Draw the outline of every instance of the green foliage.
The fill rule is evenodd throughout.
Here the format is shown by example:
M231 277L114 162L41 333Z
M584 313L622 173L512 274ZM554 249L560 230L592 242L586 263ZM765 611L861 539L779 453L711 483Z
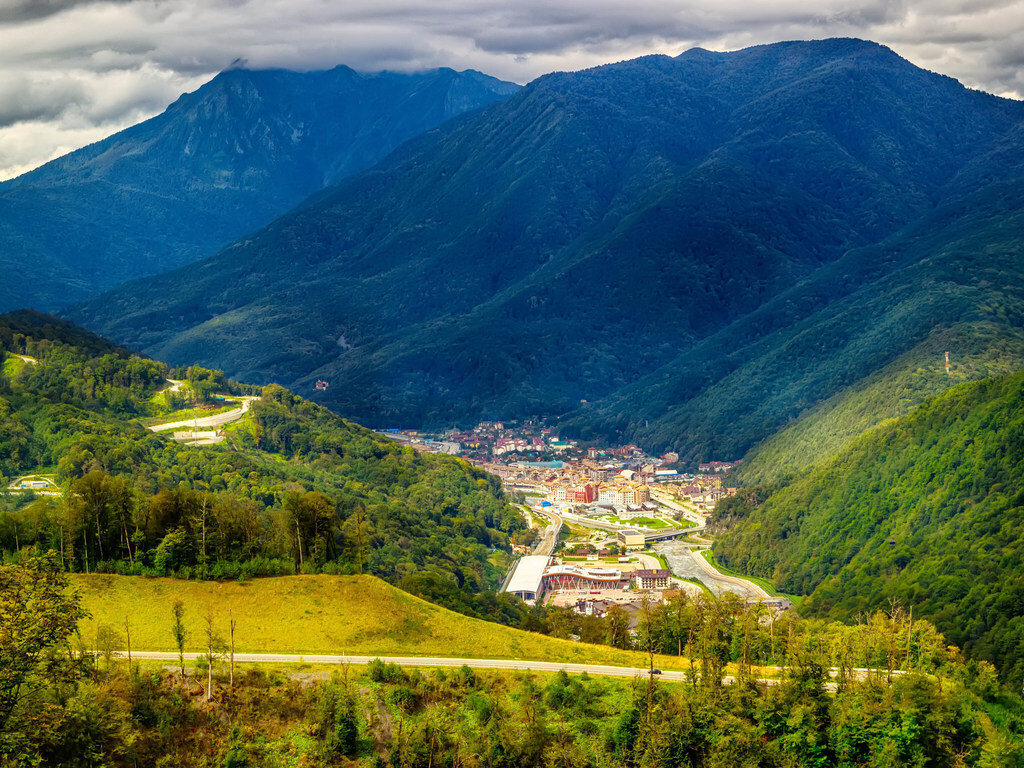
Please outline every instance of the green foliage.
M715 512L721 528L728 528L715 552L731 568L769 578L783 591L809 595L801 604L801 613L844 618L889 605L894 600L935 623L939 630L973 657L991 661L1015 687L1024 681L1024 565L1024 441L1024 373L953 387L904 417L884 424L853 442L847 449L780 487L752 490L723 502Z
M393 682L370 680L368 673L353 669L326 681L304 681L275 673L273 686L262 673L249 674L231 690L219 680L220 691L210 704L193 703L173 678L158 674L123 677L118 672L99 675L96 682L80 682L66 701L48 706L40 727L25 732L21 752L0 763L6 766L40 764L80 765L283 766L395 765L400 767L471 764L520 767L606 765L657 768L757 765L771 768L908 766L1014 765L1022 753L1013 732L992 725L978 699L960 684L915 676L855 683L834 696L827 693L821 668L799 668L778 687L732 686L714 691L678 684L656 684L651 690L620 679L560 674L545 677L524 673L479 672L478 688L465 688L459 677L441 671L405 673ZM553 693L564 690L572 691L573 702Z
M226 370L281 382L367 424L442 425L498 416L565 415L565 429L584 437L675 448L685 459L733 458L852 385L880 387L861 401L868 424L899 414L901 399L927 396L935 384L912 379L946 348L975 375L1024 360L1020 323L1024 281L1021 271L1023 105L980 93L912 66L881 46L851 39L775 44L716 56L696 50L540 78L509 99L411 142L370 172L334 187L196 269L126 286L74 314L102 331L179 362L203 359ZM857 429L860 413L840 412L834 445L828 428L810 436L814 444L835 448ZM902 356L904 364L884 383L867 380ZM984 353L981 336L1008 341L998 357ZM815 449L812 443L790 460L798 465Z
M84 614L75 594L69 593L67 578L54 558L30 558L20 565L0 565L0 755L7 754L17 742L17 734L11 732L11 722L27 716L28 701L49 681L57 686L75 664L73 657L62 655Z
M23 368L8 394L0 396L0 473L9 477L55 465L62 496L40 498L0 513L0 553L15 561L24 547L59 551L65 567L78 571L225 579L297 573L372 573L467 614L518 625L526 611L521 601L492 593L502 575L488 560L494 549L509 550L511 537L526 528L522 517L507 503L498 480L452 457L420 455L275 386L266 387L227 445L200 449L184 447L124 417L151 413L153 392L166 384L167 366L114 349L88 334L57 323L55 332L69 342L81 340L84 348L47 338L51 324L42 316L0 318L0 329L10 328L11 345L34 355L40 363ZM200 398L221 391L245 391L245 386L225 380L222 373L194 366L182 373Z

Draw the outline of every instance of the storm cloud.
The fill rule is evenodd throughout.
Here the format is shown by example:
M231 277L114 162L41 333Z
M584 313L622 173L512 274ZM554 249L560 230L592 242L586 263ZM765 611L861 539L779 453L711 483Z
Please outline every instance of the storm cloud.
M386 69L409 71L437 67L474 68L521 84L549 71L576 69L650 53L676 54L695 45L722 51L781 40L852 36L884 43L919 66L953 76L969 86L1016 98L1024 91L1024 0L817 0L671 0L520 0L516 3L475 0L241 0L0 0L0 179L9 177L161 111L170 102L241 59L253 68L280 67L308 70L344 64L363 71Z

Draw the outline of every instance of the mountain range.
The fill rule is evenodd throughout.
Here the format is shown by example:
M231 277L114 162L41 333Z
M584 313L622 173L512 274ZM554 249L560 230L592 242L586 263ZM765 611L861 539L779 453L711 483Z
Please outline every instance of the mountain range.
M412 75L385 72L362 74L341 65L328 71L306 72L234 69L225 71L193 93L183 95L162 114L0 185L0 271L6 278L0 286L0 311L28 306L45 311L67 306L134 278L164 272L209 255L251 231L264 226L322 187L373 165L402 142L455 116L511 94L519 87L475 72L444 69Z
M412 139L375 167L330 186L278 220L194 267L127 285L73 310L70 317L117 340L174 362L200 361L253 381L281 381L366 424L436 425L529 414L560 415L567 433L675 447L685 458L734 458L788 424L833 416L849 393L907 388L907 397L875 397L863 420L868 426L935 392L931 385L916 389L907 380L951 348L959 375L971 378L1024 363L1020 302L1024 298L1020 262L1022 104L965 88L949 78L920 69L878 44L842 39L774 44L724 54L695 49L674 58L653 56L578 72L546 75L506 99ZM805 432L829 432L835 448L865 426L837 428L809 425ZM788 461L798 466L814 457L813 439Z

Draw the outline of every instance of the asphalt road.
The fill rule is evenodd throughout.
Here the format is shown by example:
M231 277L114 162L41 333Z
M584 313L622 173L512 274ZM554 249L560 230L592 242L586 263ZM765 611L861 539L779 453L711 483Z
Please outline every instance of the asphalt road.
M705 561L703 566L691 553L690 549L686 544L676 541L667 541L654 544L654 550L664 556L674 576L701 580L716 596L720 596L725 592L733 592L744 598L763 596L763 590L749 582L731 577L726 577L715 570Z
M235 653L235 662L331 664L351 664L364 665L375 659L410 667L458 667L467 666L474 669L495 669L549 672L565 671L574 674L585 672L590 675L624 677L647 676L649 670L627 667L535 661L492 659L462 659L456 658L323 655L269 654L247 654ZM133 659L153 660L178 662L177 653L155 652L132 652ZM660 677L672 681L685 681L685 673L665 671ZM185 661L195 661L203 655L198 653L185 653Z
M549 519L551 523L546 529L542 539L533 552L534 555L552 555L557 542L558 534L562 525L562 518L551 508L540 508L530 506L532 514L543 516Z
M259 398L253 397L245 397L237 398L229 398L241 402L240 408L211 416L148 426L149 431L160 432L174 430L182 430L201 427L216 427L239 420L249 410L252 401Z

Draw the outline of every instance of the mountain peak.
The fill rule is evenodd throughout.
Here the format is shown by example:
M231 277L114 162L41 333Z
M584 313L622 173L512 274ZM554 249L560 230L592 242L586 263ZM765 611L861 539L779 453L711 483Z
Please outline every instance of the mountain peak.
M126 280L171 269L209 255L245 233L257 229L330 183L367 168L405 141L457 115L508 96L519 87L477 73L467 76L449 70L414 74L358 73L346 66L306 73L279 69L249 69L240 62L191 93L183 95L158 116L49 163L0 187L0 273L13 278L0 287L0 309L28 304L49 310L82 299Z

